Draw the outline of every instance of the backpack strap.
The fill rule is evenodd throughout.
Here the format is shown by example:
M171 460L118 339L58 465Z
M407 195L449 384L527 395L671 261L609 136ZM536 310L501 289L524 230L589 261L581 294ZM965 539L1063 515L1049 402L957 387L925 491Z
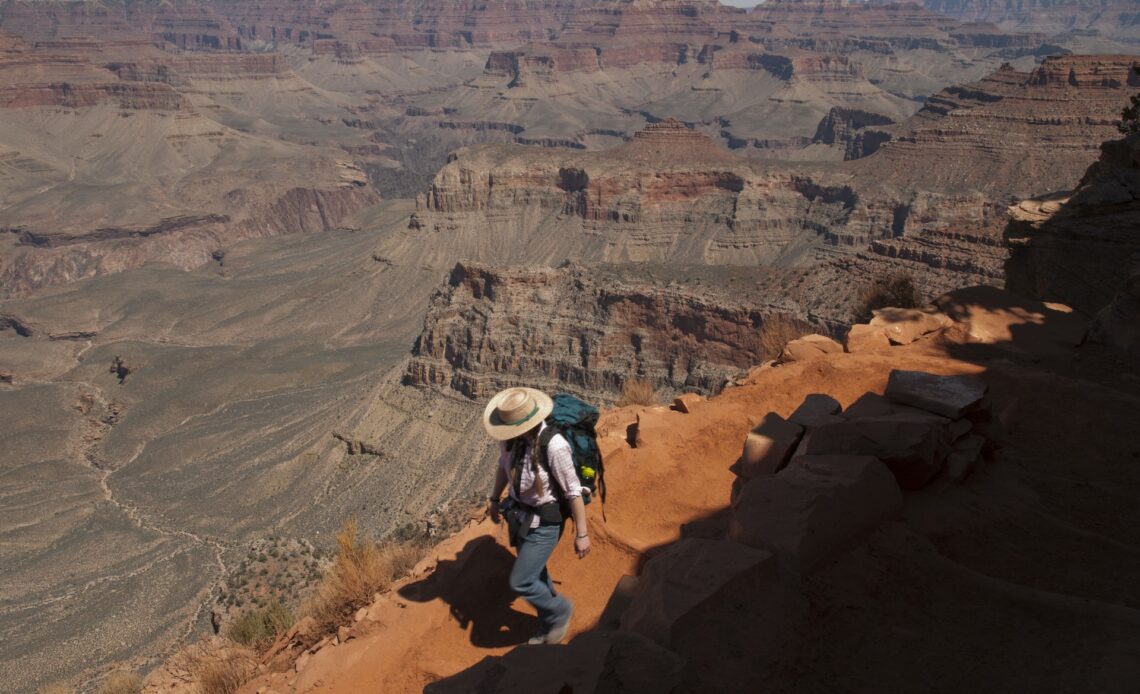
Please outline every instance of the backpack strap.
M554 436L561 432L553 425L548 423L539 434L535 458L552 482L552 491L557 501L561 504L565 502L565 491L561 487L561 483L553 474L549 466L548 453L548 447Z

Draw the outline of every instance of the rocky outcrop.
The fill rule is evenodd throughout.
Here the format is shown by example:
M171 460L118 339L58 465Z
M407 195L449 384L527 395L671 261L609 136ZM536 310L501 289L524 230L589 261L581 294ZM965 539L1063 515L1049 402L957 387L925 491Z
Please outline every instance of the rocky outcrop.
M896 124L893 120L880 114L853 109L837 108L832 109L820 123L812 142L842 148L844 160L857 159L871 155L878 150L880 146L891 139L891 133L882 127Z
M1140 214L1140 135L1132 135L1124 139L1104 142L1099 160L1090 167L1073 193L1023 201L1011 208L1011 219L1004 235L1012 249L1006 268L1009 288L1040 299L1064 302L1091 317L1106 307L1129 280L1140 253L1140 235L1137 231L1136 220Z
M772 311L738 304L721 296L705 296L649 283L634 286L579 267L556 269L504 269L464 263L456 266L444 287L435 294L403 381L407 384L451 389L478 401L507 386L523 383L552 390L566 388L608 400L615 398L629 378L649 379L660 391L694 391L713 394L741 369L766 357L761 334Z
M956 191L970 188L1023 197L1047 191L1071 189L1097 154L1099 143L1113 136L1120 112L1137 83L1130 71L1138 61L1135 56L1062 56L1048 59L1028 74L1006 66L977 83L950 87L931 97L891 142L863 164L869 174L912 187ZM1024 156L1031 150L1036 156Z

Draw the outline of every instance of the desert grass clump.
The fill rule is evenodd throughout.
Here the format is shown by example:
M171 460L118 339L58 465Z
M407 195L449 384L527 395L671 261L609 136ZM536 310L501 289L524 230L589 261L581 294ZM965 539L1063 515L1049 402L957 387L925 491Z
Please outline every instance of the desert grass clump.
M242 612L229 627L228 635L231 640L259 651L263 651L273 644L277 637L291 626L295 620L293 614L280 600L272 599L264 606Z
M98 694L140 694L142 687L143 679L138 673L122 670L118 670L110 673L103 681L97 690Z
M915 308L924 305L922 297L918 290L913 277L904 273L895 273L888 276L876 278L859 293L853 319L858 323L865 323L873 319L873 311L884 308Z
M304 611L313 618L322 633L329 633L348 621L356 610L371 603L374 594L388 589L394 580L408 573L423 555L424 548L415 544L390 541L383 544L357 537L356 520L349 520L337 535L337 554L315 589Z
M776 359L780 356L788 342L812 333L813 329L811 325L803 321L785 314L772 314L765 319L760 329L760 356L763 361Z
M247 653L231 651L198 654L190 660L188 668L197 684L201 694L233 694L239 690L241 686L253 678L257 671L257 661Z
M655 405L659 403L656 388L650 379L639 377L630 377L623 383L621 393L616 403L618 407L634 405L648 406Z

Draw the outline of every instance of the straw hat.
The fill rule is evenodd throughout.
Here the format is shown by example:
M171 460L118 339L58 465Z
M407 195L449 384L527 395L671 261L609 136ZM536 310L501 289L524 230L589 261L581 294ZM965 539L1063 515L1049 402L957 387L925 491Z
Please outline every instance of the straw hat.
M524 387L517 387L503 390L490 399L485 409L483 419L484 427L492 438L501 441L509 440L527 432L541 423L553 410L553 403L550 397L538 390Z

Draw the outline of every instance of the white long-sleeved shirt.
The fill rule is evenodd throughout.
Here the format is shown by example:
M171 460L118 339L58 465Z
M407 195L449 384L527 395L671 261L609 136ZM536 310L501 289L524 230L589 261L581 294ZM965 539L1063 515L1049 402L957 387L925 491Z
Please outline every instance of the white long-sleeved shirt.
M506 442L500 442L499 465L507 475L509 495L524 504L535 507L556 501L549 475L538 463L534 456L534 449L528 444L521 463L520 494L516 496L513 480L511 452L507 450ZM581 497L580 484L574 468L570 444L559 433L551 437L547 450L547 461L551 473L564 493L564 498L569 499ZM539 495L535 487L535 476L540 479L545 494ZM541 522L537 516L532 520L531 527L537 527ZM539 437L546 426L544 422L539 428Z

